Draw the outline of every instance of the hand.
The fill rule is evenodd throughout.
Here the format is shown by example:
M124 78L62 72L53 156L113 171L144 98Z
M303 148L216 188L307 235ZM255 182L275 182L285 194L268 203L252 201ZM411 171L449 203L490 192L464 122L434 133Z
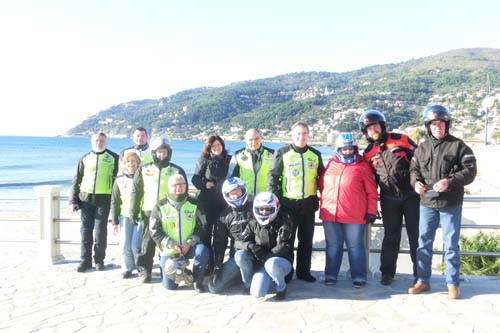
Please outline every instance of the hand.
M70 208L73 213L76 213L79 209L80 211L80 208L78 204L72 204L71 203Z
M182 255L186 255L189 251L191 248L190 244L186 243L182 244L181 247Z
M367 224L373 224L377 218L377 216L372 214L367 213L365 216L365 220Z
M441 179L433 185L433 190L435 190L437 192L445 192L448 187L448 180L446 179Z
M113 225L113 235L115 235L115 237L118 233L119 229L119 225L118 224L114 224L116 225Z
M172 245L172 249L173 249L178 252L180 256L183 256L183 254L181 246L177 243L176 243Z
M425 192L425 185L421 182L416 182L415 185L415 191L416 193L421 195L422 194Z
M251 251L255 258L264 263L268 256L268 251L264 248L254 243L249 243L248 248Z
M215 187L215 183L211 181L210 181L206 183L206 187L207 189L211 189L211 188Z

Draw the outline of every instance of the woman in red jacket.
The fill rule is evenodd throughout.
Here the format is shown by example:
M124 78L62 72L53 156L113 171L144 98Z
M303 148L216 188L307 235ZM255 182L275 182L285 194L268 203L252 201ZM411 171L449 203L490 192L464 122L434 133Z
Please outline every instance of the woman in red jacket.
M336 283L342 261L344 241L347 246L350 270L354 287L358 288L366 285L367 275L367 265L364 240L365 229L366 223L374 223L377 213L377 200L378 196L373 173L369 165L358 152L358 148L354 136L350 133L340 133L336 141L337 153L330 160L320 180L321 197L320 216L323 222L326 244L325 284L332 285Z

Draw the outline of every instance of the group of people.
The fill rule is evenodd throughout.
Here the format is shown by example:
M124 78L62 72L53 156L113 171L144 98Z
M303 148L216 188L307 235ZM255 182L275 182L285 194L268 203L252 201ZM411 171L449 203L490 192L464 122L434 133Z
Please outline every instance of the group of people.
M172 148L165 139L153 139L149 144L147 131L141 126L134 131L134 146L124 150L120 156L106 149L106 135L100 132L92 137L92 150L80 159L70 193L70 206L75 212L81 210L81 261L77 268L80 273L92 268L92 244L96 270L104 270L107 219L110 212L115 232L119 232L122 252L122 278L130 278L136 268L140 282L150 283L156 247L160 249L160 268L163 286L171 291L181 286L191 286L199 292L219 293L241 283L243 292L256 297L263 297L273 288L275 300L286 298L287 286L295 273L296 278L308 282L316 282L316 277L310 272L316 211L322 221L326 242L325 285L333 285L337 282L345 245L347 249L351 278L355 288L362 288L367 282L367 261L365 247L366 226L379 218L378 203L379 199L384 232L381 254L381 284L390 285L394 280L403 224L407 231L415 281L407 293L417 294L430 290L430 278L432 270L432 248L437 227L441 223L445 248L446 280L450 298L459 298L460 251L458 246L464 186L473 182L476 172L476 161L472 150L461 140L450 134L451 118L449 110L441 105L429 105L422 113L429 138L418 146L407 135L387 131L385 116L378 110L367 110L359 117L359 127L369 144L361 155L354 133L340 133L335 143L336 150L325 168L320 152L308 144L309 126L302 122L294 124L291 131L292 142L275 151L262 145L262 137L258 129L249 129L245 135L246 146L230 156L221 137L213 134L205 142L191 181L198 191L197 199L188 195L188 180L183 168L171 162Z

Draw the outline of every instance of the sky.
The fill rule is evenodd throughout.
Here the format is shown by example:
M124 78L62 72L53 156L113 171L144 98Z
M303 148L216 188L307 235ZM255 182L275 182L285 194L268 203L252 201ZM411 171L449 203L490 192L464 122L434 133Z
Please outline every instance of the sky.
M479 47L500 48L500 0L455 0L451 1L429 0L410 1L382 0L355 0L345 1L323 0L255 0L251 1L207 0L144 0L140 1L124 0L0 0L0 135L54 136L63 134L90 116L117 104L135 100L163 98L184 90L204 86L218 87L241 81L272 77L288 73L314 71L344 72L380 64L396 63L433 55L455 49Z

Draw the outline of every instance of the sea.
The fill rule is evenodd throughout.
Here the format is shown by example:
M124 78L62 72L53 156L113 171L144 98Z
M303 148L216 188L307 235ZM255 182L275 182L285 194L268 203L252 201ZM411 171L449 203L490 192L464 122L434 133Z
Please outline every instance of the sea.
M0 136L0 145L1 149L0 160L0 211L31 211L36 209L36 200L17 200L36 198L35 186L46 185L59 185L65 187L61 196L68 196L71 181L76 171L79 158L91 149L90 139L86 137L41 137L19 136ZM183 167L190 181L203 146L204 141L186 140L171 140L173 151L171 161ZM117 153L133 145L131 138L108 138L107 148ZM245 143L241 141L225 141L226 149L231 153L243 147ZM322 153L325 163L334 152L333 147L316 146ZM274 149L282 147L286 143L270 142L263 142L267 146Z

